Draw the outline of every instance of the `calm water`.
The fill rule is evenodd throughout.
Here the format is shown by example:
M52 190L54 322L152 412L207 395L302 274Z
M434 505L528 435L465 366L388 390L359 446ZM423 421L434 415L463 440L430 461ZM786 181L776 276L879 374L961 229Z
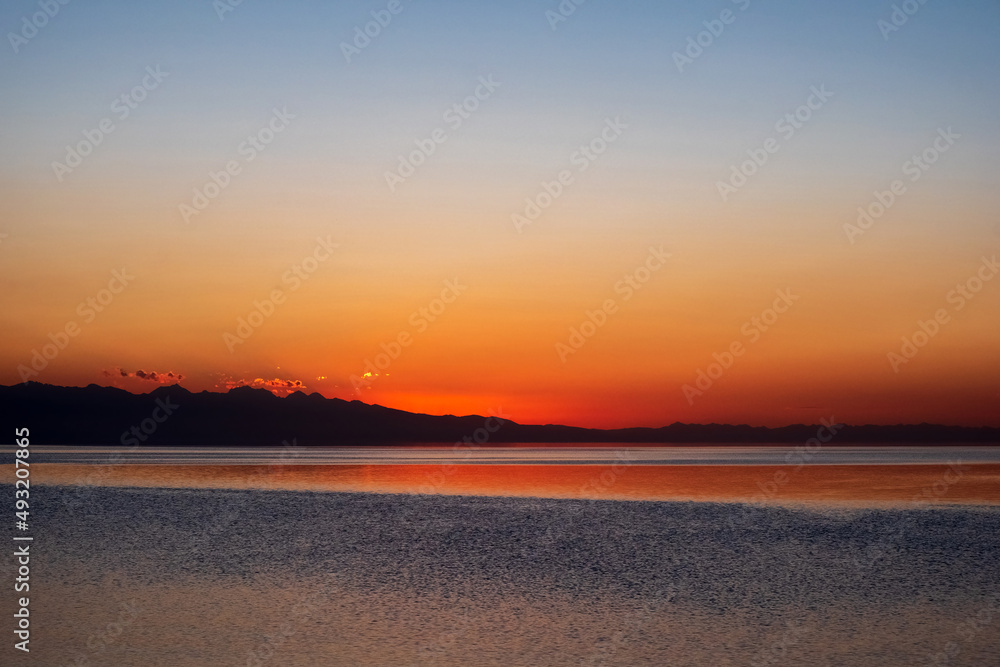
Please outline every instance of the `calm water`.
M1000 447L946 446L873 446L863 447L824 446L810 450L800 445L757 445L637 446L633 444L584 443L547 446L527 443L496 447L459 447L451 445L316 448L310 447L240 448L180 448L154 447L138 449L119 447L32 447L32 456L43 462L84 463L104 463L113 458L136 463L213 464L341 464L345 465L422 463L427 464L602 464L624 460L636 465L774 465L804 462L810 464L895 464L946 463L958 460L968 463L1000 463ZM2 453L9 458L9 447Z
M73 486L83 490L93 486L247 489L567 498L598 498L622 500L690 500L789 503L906 503L916 498L933 503L1000 503L1000 448L972 447L885 447L869 448L825 447L813 452L801 447L770 446L602 447L571 446L548 448L528 446L460 449L453 447L285 448L149 449L41 447L32 450L34 484Z

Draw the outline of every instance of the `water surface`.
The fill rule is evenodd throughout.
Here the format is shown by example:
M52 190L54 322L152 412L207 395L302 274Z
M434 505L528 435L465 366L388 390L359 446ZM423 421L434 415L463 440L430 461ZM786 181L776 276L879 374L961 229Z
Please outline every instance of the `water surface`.
M4 665L202 666L207 665L369 666L710 665L867 665L913 667L955 645L949 665L990 665L1000 653L1000 510L994 507L939 506L916 509L809 509L698 502L657 502L255 490L92 487L81 497L65 486L41 486L32 562L33 652L27 659L16 655Z
M649 500L696 500L786 503L1000 503L1000 447L824 447L816 451L790 446L680 446L676 447L594 446L541 447L535 446L469 449L452 447L284 448L153 448L149 449L40 447L32 451L32 483L76 486L78 492L92 486L255 489L312 491Z

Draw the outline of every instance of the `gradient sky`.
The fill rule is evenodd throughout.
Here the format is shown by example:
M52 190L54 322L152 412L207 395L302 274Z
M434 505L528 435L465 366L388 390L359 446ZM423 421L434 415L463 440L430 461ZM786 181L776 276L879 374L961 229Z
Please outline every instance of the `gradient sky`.
M243 2L220 18L212 2L69 2L36 31L21 32L40 4L13 0L0 7L0 185L0 384L19 383L34 354L73 322L80 332L29 378L58 385L110 384L144 392L179 375L190 391L252 383L438 414L499 412L518 421L569 423L601 427L714 421L774 425L832 418L842 422L1000 424L1000 279L985 281L971 299L952 294L1000 250L1000 47L1000 6L990 0L927 3L885 38L878 22L892 20L893 2L586 2L553 29L547 16L559 2L403 2L387 26L348 62L340 46L389 2ZM448 139L392 192L384 175L440 127ZM205 209L185 222L179 208L232 160L242 169ZM717 185L771 137L779 149L724 202ZM285 299L243 343L228 346L224 337L277 287ZM518 231L511 219L566 169L573 180L541 215ZM61 181L52 166L107 118L115 128ZM560 359L560 344L609 298L617 309L583 346ZM897 179L906 189L870 228L850 239L846 228ZM674 56L727 9L732 20L681 72ZM482 76L501 84L456 129L442 114L475 92ZM903 165L949 130L959 136L915 182ZM295 117L249 162L240 144L269 124L276 108ZM357 391L350 380L402 333L413 341ZM833 93L790 138L775 123L807 102L815 87ZM599 136L610 118L627 126L583 172L573 154ZM167 74L124 119L111 105L157 67ZM943 308L937 334L895 369L889 356ZM671 256L629 300L620 283L660 247ZM298 287L288 272L314 252L319 237L340 245ZM736 342L745 350L698 396L684 391ZM466 288L423 330L419 314L455 279ZM97 314L86 307L122 268L135 278ZM798 299L756 338L752 329L781 289Z

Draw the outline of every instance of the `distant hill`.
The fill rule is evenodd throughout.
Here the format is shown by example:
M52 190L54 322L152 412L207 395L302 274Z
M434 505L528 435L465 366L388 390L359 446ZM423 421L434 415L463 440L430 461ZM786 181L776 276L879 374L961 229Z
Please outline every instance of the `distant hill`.
M816 436L821 425L793 425L777 428L711 424L674 424L658 428L592 429L557 425L525 425L483 416L432 416L298 392L281 399L267 390L242 387L223 393L192 393L177 385L160 387L147 394L135 394L116 388L91 385L84 388L56 386L30 382L0 388L0 402L4 432L3 443L13 443L14 427L30 427L32 444L84 445L229 446L278 446L295 438L298 445L368 445L402 443L454 443L466 438L483 439L489 430L487 444L522 442L549 443L587 442L602 443L803 443ZM915 443L1000 444L1000 429L988 427L961 427L923 424L842 426L831 444L910 444Z

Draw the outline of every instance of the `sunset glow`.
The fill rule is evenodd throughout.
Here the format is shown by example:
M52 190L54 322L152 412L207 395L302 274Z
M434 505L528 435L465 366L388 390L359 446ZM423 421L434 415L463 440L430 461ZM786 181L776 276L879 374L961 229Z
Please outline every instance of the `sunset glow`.
M817 9L731 2L734 20L699 56L676 58L717 9L589 3L555 24L537 4L407 4L363 49L353 45L354 29L373 19L361 5L315 6L304 12L244 2L218 20L210 2L154 8L117 2L98 12L69 4L36 36L1 56L2 102L4 211L0 225L1 326L0 383L111 384L141 393L175 381L193 392L256 385L284 395L297 390L432 414L502 413L519 422L609 427L718 422L775 425L820 421L1000 425L1000 272L998 82L995 3L928 4L898 32L878 28L890 9L854 0ZM9 7L2 24L20 26L20 9Z

